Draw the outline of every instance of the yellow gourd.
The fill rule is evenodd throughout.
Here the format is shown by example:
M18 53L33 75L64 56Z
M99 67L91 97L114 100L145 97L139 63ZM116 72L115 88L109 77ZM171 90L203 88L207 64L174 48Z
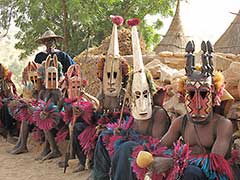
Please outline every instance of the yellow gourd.
M140 151L138 154L137 159L136 157L136 162L139 167L141 168L145 168L147 167L153 162L153 158L152 154L146 151Z

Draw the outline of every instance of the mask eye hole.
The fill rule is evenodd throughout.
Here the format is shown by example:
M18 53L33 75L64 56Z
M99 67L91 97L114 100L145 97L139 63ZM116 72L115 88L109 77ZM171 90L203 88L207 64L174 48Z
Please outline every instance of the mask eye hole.
M148 98L148 90L146 90L143 92L143 96L146 98Z
M109 80L110 78L110 72L107 72L107 76Z
M116 79L117 75L117 72L114 72L113 77L114 75L114 79Z
M141 92L140 91L136 91L135 93L136 97L136 99L139 99L141 95Z
M189 90L188 93L191 99L194 97L195 93L195 91L191 90Z
M201 92L200 90L200 95L202 98L203 99L206 97L207 93L207 91L203 90Z
M30 80L33 84L34 83L34 79L31 75Z

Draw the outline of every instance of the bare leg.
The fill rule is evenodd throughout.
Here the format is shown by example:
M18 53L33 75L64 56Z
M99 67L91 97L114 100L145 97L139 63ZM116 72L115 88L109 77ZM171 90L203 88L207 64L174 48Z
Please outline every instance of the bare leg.
M8 152L10 153L14 150L18 148L20 146L22 137L21 138L22 134L22 131L23 127L22 127L24 122L21 123L20 131L17 143L16 144L12 150Z
M40 155L36 158L34 159L37 160L42 160L44 156L45 157L48 153L49 154L51 150L50 149L50 145L47 140L45 136L45 141L43 146L43 150Z
M0 136L4 137L3 138L7 139L7 130L4 128L0 128Z
M80 172L85 170L85 167L79 163L77 167L71 172L74 173Z
M11 132L8 132L7 137L7 142L9 142L11 144L15 145L17 142L18 141L17 138L13 137L10 133Z
M8 152L10 153L14 150L15 150L20 146L21 142L21 130L20 128L20 132L17 143L16 144L12 150Z
M70 140L70 144L71 142L70 147L70 159L75 159L75 151L73 147L73 140L70 139L73 138L73 128L72 130L69 124L69 128Z
M48 153L45 157L44 156L42 160L46 160L59 157L61 156L61 154L59 150L55 140L54 137L50 131L44 130L45 137L49 143L50 145L50 151L51 149L50 153Z
M13 149L7 150L8 153L10 153L14 150L18 148L20 146L21 140L20 135L21 137L21 130L20 132L17 143L15 145ZM5 138L7 139L7 135Z
M27 143L29 133L28 124L26 121L23 121L21 125L20 134L18 142L20 142L19 144L17 143L15 147L17 147L11 151L11 154L19 154L28 152Z

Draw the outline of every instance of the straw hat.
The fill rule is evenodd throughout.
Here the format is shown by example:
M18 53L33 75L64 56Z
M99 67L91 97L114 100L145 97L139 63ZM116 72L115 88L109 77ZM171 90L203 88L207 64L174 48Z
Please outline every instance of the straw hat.
M47 30L41 37L36 40L37 43L42 44L43 44L44 40L49 39L56 39L58 41L59 39L59 41L63 40L63 37L55 34L52 30Z

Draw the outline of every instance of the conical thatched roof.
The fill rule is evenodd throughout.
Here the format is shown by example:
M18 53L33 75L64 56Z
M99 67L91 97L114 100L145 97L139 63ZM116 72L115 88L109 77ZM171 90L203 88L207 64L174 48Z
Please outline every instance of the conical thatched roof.
M215 52L225 53L240 54L240 9L239 11L235 18L231 24L228 28L223 34L216 42L214 45Z
M172 21L168 30L166 34L162 40L160 42L155 49L155 53L159 53L163 51L180 52L185 52L185 46L188 40L184 34L180 14L180 0L178 0L177 3L176 11Z

